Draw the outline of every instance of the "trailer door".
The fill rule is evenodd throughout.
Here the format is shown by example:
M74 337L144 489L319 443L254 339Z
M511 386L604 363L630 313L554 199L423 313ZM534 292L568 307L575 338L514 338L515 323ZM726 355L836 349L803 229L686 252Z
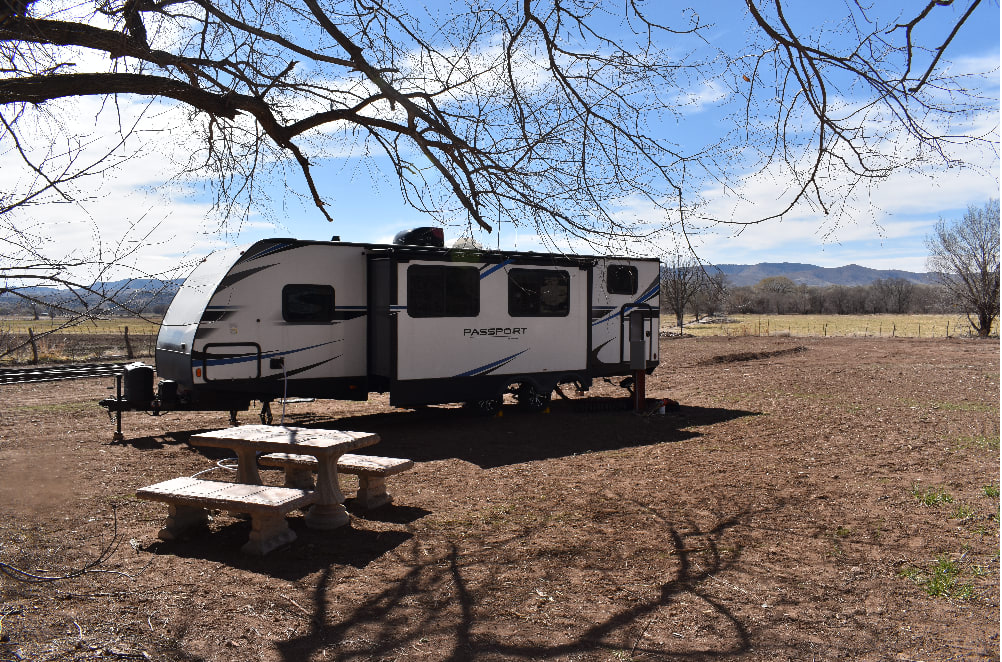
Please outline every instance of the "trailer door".
M384 256L369 256L368 263L368 329L367 372L372 384L372 390L388 391L390 382L395 376L395 359L396 312L391 308L396 299L395 290L394 263L391 258Z

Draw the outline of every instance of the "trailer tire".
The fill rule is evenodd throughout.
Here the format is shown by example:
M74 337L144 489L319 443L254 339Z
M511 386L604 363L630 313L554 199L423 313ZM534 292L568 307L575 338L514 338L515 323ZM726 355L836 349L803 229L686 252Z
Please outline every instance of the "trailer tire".
M465 406L472 411L479 415L488 416L493 416L499 413L503 404L503 400L501 396L494 397L466 402Z
M531 412L539 412L545 410L550 404L553 390L540 390L530 383L522 383L515 393L519 408L524 411Z

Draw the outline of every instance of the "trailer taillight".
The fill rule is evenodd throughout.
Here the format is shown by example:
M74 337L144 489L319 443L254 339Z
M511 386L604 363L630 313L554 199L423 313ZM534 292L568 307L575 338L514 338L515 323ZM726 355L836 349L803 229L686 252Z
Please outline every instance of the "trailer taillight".
M202 375L202 373L201 368L196 368L195 375L200 378Z

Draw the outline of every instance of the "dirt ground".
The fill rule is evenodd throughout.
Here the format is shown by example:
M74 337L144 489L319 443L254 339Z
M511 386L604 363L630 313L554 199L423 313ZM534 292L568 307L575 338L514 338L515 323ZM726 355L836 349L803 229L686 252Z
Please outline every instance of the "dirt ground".
M124 443L111 444L113 426L96 401L112 393L110 379L0 387L0 568L0 660L135 659L205 661L420 660L999 660L999 341L757 338L662 339L662 364L649 380L648 395L677 399L681 409L649 418L600 406L623 390L604 383L585 400L558 401L543 415L510 411L486 420L454 407L395 411L381 397L365 403L290 403L288 423L378 432L383 439L370 453L415 459L416 468L389 481L396 503L360 516L333 533L309 530L298 512L289 517L299 539L261 559L240 554L249 522L219 513L208 531L170 544L156 538L167 508L134 498L137 487L210 469L226 454L188 445L190 434L228 426L226 413L126 415ZM280 471L266 470L265 482L281 484ZM14 581L16 569L32 574L36 581ZM226 469L215 469L205 477L229 480ZM240 422L257 423L256 412L246 412Z

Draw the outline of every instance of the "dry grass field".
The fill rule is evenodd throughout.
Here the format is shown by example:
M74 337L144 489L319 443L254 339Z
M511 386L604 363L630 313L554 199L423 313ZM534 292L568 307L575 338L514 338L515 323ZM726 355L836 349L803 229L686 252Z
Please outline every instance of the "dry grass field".
M380 395L366 402L319 401L289 405L287 423L304 426L377 432L382 440L371 453L416 460L415 468L390 480L395 503L368 513L353 510L349 525L332 532L310 530L298 512L288 518L299 539L261 559L238 551L250 531L249 521L218 512L207 530L168 544L156 538L167 508L134 498L138 487L209 470L206 478L233 479L216 464L227 455L188 444L191 434L227 426L227 413L127 414L124 443L111 443L112 423L95 401L110 394L111 378L0 387L0 570L0 660L152 660L168 662L294 662L396 660L768 661L999 660L999 340L721 336L661 340L662 364L649 379L649 396L674 398L680 406L663 416L640 416L605 406L623 390L602 382L586 397L555 401L549 413L477 418L456 407L396 410ZM269 485L283 482L279 470L261 470ZM258 422L251 411L240 422Z
M777 336L784 335L798 337L863 337L930 338L967 337L971 335L970 326L964 315L732 315L722 318L715 318L697 323L686 323L683 333L699 337L718 336ZM678 332L673 315L662 313L661 320L662 331L666 333ZM996 324L995 335L999 331Z
M68 326L66 320L45 318L38 320L19 318L1 318L0 323L0 365L21 364L31 362L35 356L40 364L51 363L90 361L105 359L120 359L127 356L130 344L134 358L152 358L159 326L159 319L120 318L88 320L82 323ZM30 341L29 330L35 337L34 352ZM126 345L126 329L130 341Z
M159 328L160 317L142 318L119 318L90 319L76 324L68 325L66 319L44 317L38 320L6 317L0 319L0 328L14 334L27 334L29 327L38 335L49 333L72 335L110 335L121 334L127 326L131 333L142 334L156 334Z

